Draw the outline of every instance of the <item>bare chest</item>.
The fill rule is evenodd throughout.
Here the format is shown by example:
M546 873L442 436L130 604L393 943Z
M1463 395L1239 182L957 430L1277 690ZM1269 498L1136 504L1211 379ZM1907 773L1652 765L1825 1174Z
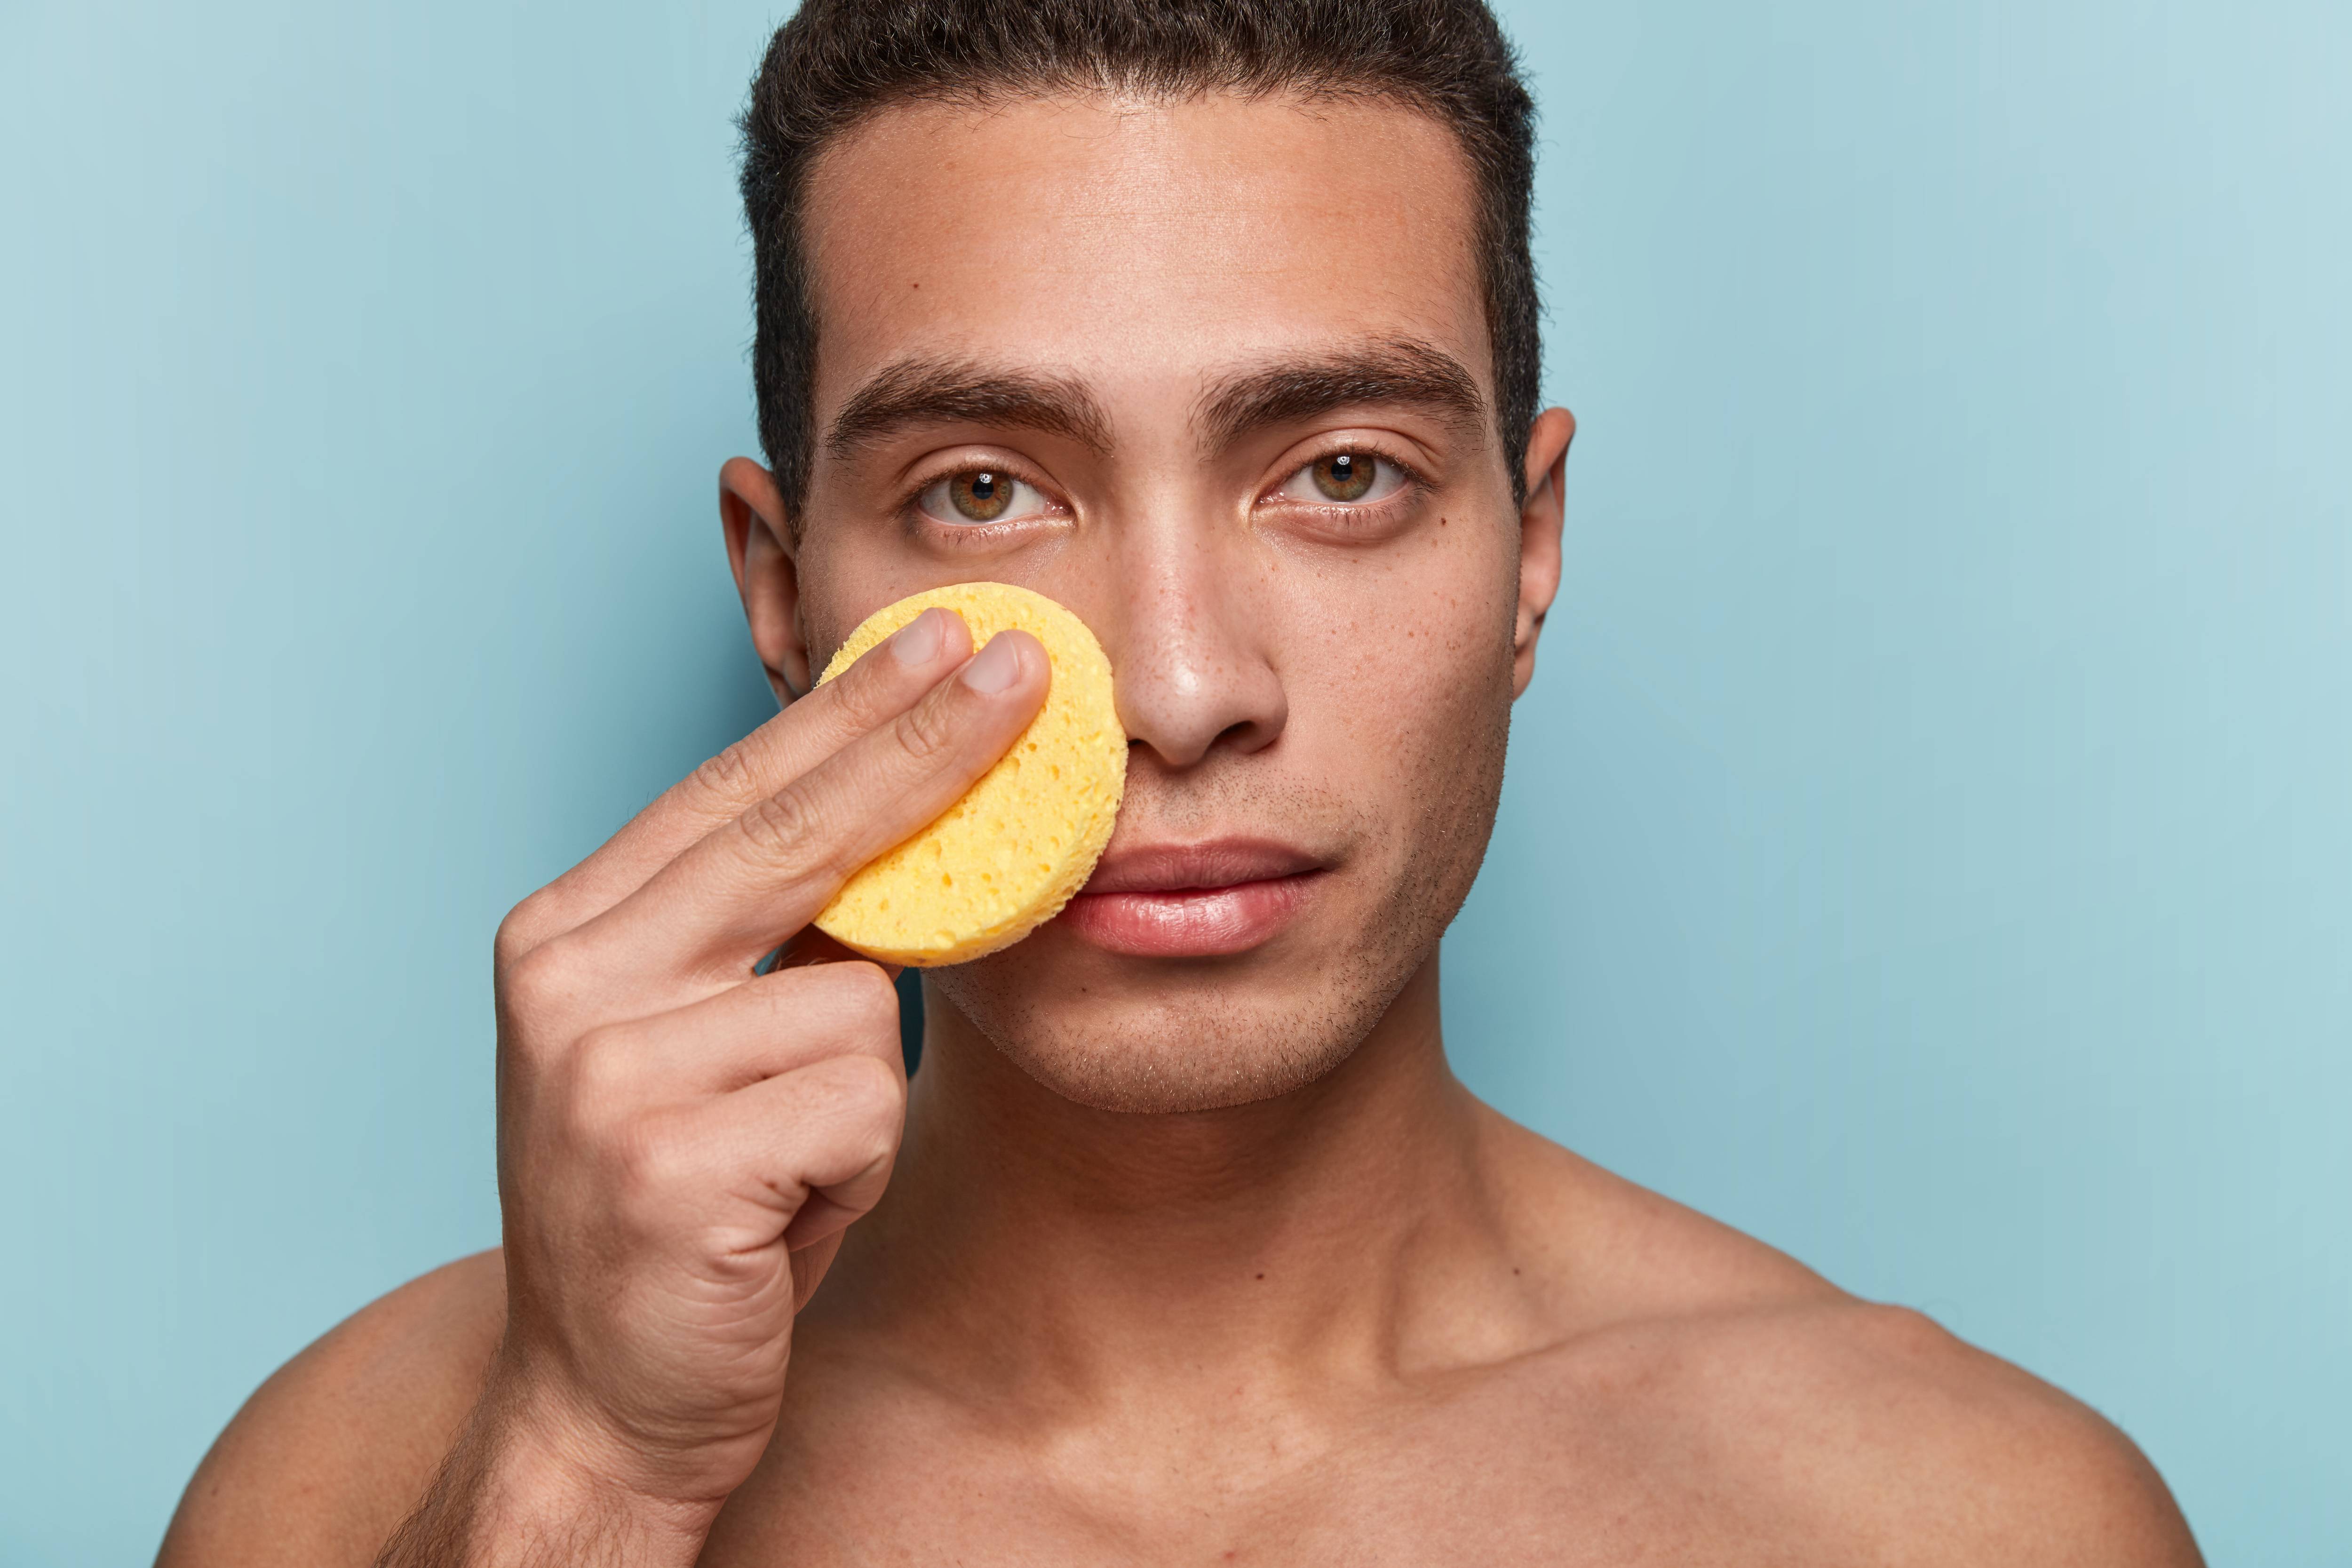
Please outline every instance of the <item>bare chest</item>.
M1176 1565L1348 1563L1354 1568L1471 1563L1488 1568L1523 1564L1741 1563L1784 1560L1796 1542L1730 1479L1604 1412L1562 1413L1534 1384L1441 1401L1407 1398L1360 1415L1321 1442L1300 1442L1294 1433L1171 1417L1162 1441L1055 1439L961 1422L921 1426L874 1410L793 1422L779 1436L759 1475L731 1502L702 1560L708 1568L898 1563L1097 1567L1106 1562Z

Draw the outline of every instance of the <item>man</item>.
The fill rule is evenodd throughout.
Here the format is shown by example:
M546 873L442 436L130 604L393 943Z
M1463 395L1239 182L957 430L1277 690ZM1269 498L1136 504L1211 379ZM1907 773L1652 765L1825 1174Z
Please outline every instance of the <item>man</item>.
M2158 1478L2093 1413L1908 1312L1857 1302L1773 1250L1610 1176L1477 1104L1448 1073L1439 1034L1437 950L1489 837L1508 726L1558 582L1568 413L1538 407L1528 101L1477 0L813 0L775 38L747 114L746 195L759 258L758 393L768 467L728 463L719 510L754 644L786 709L511 914L498 936L502 1247L396 1290L308 1350L259 1392L205 1461L163 1551L165 1563L2194 1563L2197 1553ZM1038 645L932 613L819 690L810 674L870 611L923 587L982 577L1028 584L1073 607L1104 640L1131 746L1126 800L1107 858L1069 910L1011 950L924 977L929 1032L910 1093L885 973L798 932L847 874L947 806L1019 734L1051 679Z

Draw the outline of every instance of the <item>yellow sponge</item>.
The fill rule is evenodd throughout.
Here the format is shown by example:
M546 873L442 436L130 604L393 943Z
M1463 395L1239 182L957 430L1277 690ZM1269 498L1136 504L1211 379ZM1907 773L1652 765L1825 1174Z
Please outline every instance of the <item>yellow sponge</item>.
M882 962L918 967L963 963L1009 946L1056 914L1087 879L1107 843L1123 792L1129 743L1114 705L1110 664L1084 622L1054 601L1018 585L980 581L930 590L891 604L863 622L833 657L819 680L827 680L929 607L942 606L962 616L976 650L999 632L1018 628L1037 637L1051 660L1051 682L1045 706L1010 751L940 817L852 876L814 924L849 948Z

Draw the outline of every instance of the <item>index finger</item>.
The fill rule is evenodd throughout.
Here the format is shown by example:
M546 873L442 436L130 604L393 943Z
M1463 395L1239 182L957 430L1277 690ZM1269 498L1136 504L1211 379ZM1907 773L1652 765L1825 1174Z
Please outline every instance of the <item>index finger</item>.
M863 737L676 858L627 899L564 939L578 963L565 966L607 996L687 995L741 983L751 962L816 916L848 878L947 810L1016 742L1044 704L1052 675L1046 651L1031 633L1011 628L997 635L983 652L893 722Z
M556 933L572 929L621 902L689 847L825 761L852 742L904 713L972 653L969 629L953 611L938 606L925 611L835 679L818 686L748 735L705 762L640 812L593 854L551 883L517 912L517 931L502 933L500 965Z

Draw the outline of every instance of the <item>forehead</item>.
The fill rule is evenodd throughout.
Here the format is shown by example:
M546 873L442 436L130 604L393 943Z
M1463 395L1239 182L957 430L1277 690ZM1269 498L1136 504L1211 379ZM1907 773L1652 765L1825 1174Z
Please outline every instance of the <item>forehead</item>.
M916 102L883 110L824 152L803 205L820 337L814 400L820 421L870 373L913 353L1021 361L1085 376L1112 405L1154 394L1187 396L1213 374L1262 358L1363 338L1420 337L1491 378L1474 241L1473 192L1468 162L1444 126L1387 100L1329 102L1216 94L1171 102L1098 97L1014 98L986 107Z

